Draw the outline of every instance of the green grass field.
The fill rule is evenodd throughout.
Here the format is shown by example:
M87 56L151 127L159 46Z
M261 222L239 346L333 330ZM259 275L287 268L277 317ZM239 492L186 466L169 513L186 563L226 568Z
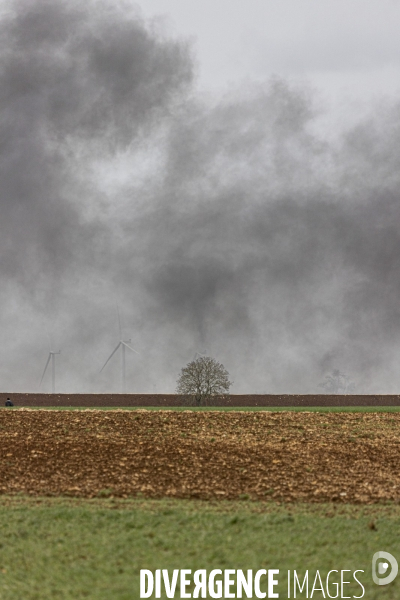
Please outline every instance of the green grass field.
M400 598L400 577L387 586L376 586L371 579L371 558L376 551L385 550L400 558L400 507L396 505L366 506L362 507L325 505L281 505L269 503L233 502L212 503L193 501L112 500L42 499L3 496L0 500L0 600L81 600L135 600L139 598L139 569L174 569L280 569L279 598L287 598L286 571L295 569L303 576L307 568L312 578L318 568L323 578L330 569L365 570L358 575L366 590L364 598L394 600ZM350 597L361 594L360 585L347 585L344 592ZM316 591L312 598L323 598L322 592ZM298 598L306 598L305 594L296 593Z

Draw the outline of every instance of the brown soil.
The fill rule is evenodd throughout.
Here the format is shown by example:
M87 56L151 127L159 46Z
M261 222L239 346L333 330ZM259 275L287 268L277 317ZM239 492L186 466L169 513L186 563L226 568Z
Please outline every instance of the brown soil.
M134 394L46 394L24 393L1 393L0 398L0 406L4 406L6 400L9 396L16 406L36 407L43 406L114 407L146 406L167 407L188 405L191 400L182 396L172 394L168 395ZM400 395L331 395L327 394L311 395L273 395L268 395L229 395L222 398L214 398L209 404L215 406L270 406L274 407L287 406L302 406L306 407L327 406L400 406Z
M131 496L224 499L251 498L287 501L372 503L400 499L400 413L350 413L237 412L149 411L32 411L28 409L10 410L0 410L0 494L63 495L87 497L110 495L117 497Z

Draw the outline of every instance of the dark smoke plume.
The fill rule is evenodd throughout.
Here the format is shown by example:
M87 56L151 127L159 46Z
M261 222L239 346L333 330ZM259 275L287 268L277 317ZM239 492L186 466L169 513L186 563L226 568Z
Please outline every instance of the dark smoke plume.
M35 391L47 356L46 327L62 350L57 366L59 391L106 391L118 388L118 359L99 375L98 370L118 341L116 302L120 305L124 331L141 356L129 356L129 390L172 392L181 367L204 349L228 368L236 392L316 392L325 375L337 368L357 383L356 391L394 393L399 389L398 360L400 271L399 192L400 103L382 104L374 115L329 141L316 134L319 115L313 93L277 78L262 86L231 93L214 104L196 98L190 87L193 70L190 48L144 22L127 4L30 1L9 3L0 23L2 54L0 72L0 176L1 325L3 343L0 374L3 389Z

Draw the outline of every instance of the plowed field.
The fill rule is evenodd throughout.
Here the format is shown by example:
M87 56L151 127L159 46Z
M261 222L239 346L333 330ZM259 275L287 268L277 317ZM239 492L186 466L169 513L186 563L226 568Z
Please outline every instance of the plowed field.
M68 495L86 497L109 495L124 497L141 494L146 497L165 497L219 499L253 498L287 501L372 503L389 500L400 501L400 415L387 413L345 413L235 412L111 411L36 411L20 409L0 411L0 494L26 493L37 495Z

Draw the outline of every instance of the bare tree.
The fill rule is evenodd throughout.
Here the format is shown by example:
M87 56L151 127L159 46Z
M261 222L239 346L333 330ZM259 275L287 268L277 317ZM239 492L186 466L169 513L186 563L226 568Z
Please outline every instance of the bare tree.
M229 374L223 365L212 358L206 356L202 356L187 364L182 370L177 382L177 393L190 397L195 405L198 406L205 404L214 396L220 396L228 393L232 382L229 381Z
M326 393L335 394L344 394L351 393L355 390L355 386L354 382L350 381L345 374L338 370L334 370L331 375L327 375L324 382L320 383L319 386L324 388Z

